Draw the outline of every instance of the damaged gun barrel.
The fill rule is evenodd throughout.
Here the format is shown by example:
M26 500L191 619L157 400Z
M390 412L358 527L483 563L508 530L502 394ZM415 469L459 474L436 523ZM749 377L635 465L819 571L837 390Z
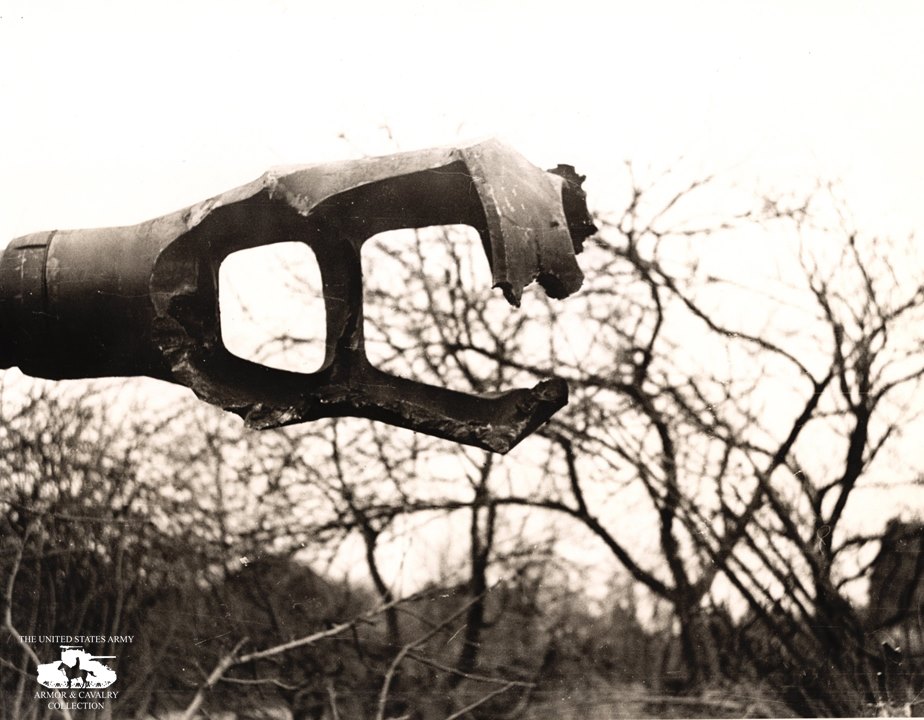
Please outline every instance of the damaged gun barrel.
M489 260L494 282L511 304L518 306L524 286L536 279L550 296L561 299L579 289L583 278L574 256L584 239L594 231L579 177L569 165L544 172L496 140L476 144L274 171L251 183L172 214L130 227L42 232L15 239L0 255L0 367L18 366L25 374L54 379L147 375L187 386L204 400L242 416L250 427L267 428L334 416L364 417L498 452L506 452L568 402L564 380L547 379L530 389L514 389L488 395L466 394L384 373L367 362L363 339L362 243L376 234L389 230L464 223L477 228ZM286 241L303 241L313 250L321 273L326 316L326 351L322 367L315 373L297 373L270 368L235 356L222 344L217 274L222 261L234 251Z

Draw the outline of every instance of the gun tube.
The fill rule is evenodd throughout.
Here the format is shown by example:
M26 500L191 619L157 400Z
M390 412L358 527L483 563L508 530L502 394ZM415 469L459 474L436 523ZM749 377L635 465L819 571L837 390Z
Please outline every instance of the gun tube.
M582 284L574 256L584 238L594 232L579 177L569 165L545 173L495 140L463 148L443 149L272 172L254 182L184 210L131 227L37 233L13 240L0 257L0 367L18 366L27 374L54 379L144 375L187 385L202 398L238 414L254 427L271 427L329 416L359 415L504 453L567 402L567 386L560 380L545 381L531 390L513 390L488 396L459 393L387 375L369 365L363 348L361 246L366 239L384 230L466 222L481 233L496 285L513 305L519 304L523 286L536 279L552 297L566 297ZM302 240L312 247L321 269L327 318L327 354L320 371L304 375L272 369L232 356L221 343L217 278L222 259L236 250L290 240Z

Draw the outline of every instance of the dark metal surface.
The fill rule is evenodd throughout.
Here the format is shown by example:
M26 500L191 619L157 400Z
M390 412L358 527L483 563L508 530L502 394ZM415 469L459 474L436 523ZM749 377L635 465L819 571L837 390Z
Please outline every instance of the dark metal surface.
M348 415L366 417L499 452L506 452L567 402L567 385L559 378L489 396L470 395L393 376L374 368L366 358L363 340L361 246L370 237L385 230L465 223L477 228L489 259L494 283L514 306L519 304L524 286L536 279L551 297L562 298L579 289L583 278L574 256L584 238L595 231L587 210L580 177L567 165L546 173L498 141L268 172L256 181L170 215L130 227L36 233L14 240L0 257L0 367L18 366L26 373L51 379L145 375L185 385L206 401L241 415L252 427L267 428L327 417ZM305 375L270 368L233 356L223 345L220 330L217 281L220 264L232 251L292 240L311 246L321 271L327 320L326 356L319 371Z

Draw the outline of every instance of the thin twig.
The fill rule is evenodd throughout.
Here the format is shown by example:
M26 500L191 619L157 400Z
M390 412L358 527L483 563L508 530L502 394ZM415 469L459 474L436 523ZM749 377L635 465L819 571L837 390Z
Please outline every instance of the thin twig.
M503 693L516 686L516 682L511 682L500 688L498 688L488 693L472 703L455 712L446 718L445 720L454 720L462 716L496 696Z
M384 720L386 706L392 682L398 667L413 649L426 642L465 613L469 607L483 598L484 593L471 598L456 611L426 633L418 638L404 645L396 655L385 674L379 696L376 720Z
M236 663L236 655L241 646L247 641L247 638L242 638L234 647L230 652L221 658L204 683L200 685L196 693L181 717L181 720L192 720L195 716L205 699L205 695L214 685L218 683L223 675L230 667Z

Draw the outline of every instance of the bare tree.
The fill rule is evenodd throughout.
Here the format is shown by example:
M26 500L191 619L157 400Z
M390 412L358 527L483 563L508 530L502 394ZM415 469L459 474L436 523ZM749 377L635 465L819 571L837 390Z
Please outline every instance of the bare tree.
M757 681L768 665L753 653L751 667L732 667L719 636L739 635L721 604L742 603L783 646L791 675L807 672L816 678L800 685L793 706L815 712L849 712L876 699L877 660L868 647L855 596L846 595L848 557L862 542L843 529L850 498L910 417L898 399L921 380L916 323L924 295L890 263L883 241L871 242L842 227L819 227L813 220L825 213L809 202L764 201L734 209L714 220L692 221L684 216L710 188L710 180L673 187L671 177L648 189L633 184L625 212L600 218L603 230L582 261L587 278L582 294L562 306L530 296L512 316L492 295L477 289L477 241L456 228L373 241L367 316L369 343L381 345L378 360L394 371L476 392L489 392L557 373L568 378L573 394L571 405L541 432L547 443L539 461L535 440L529 481L482 487L478 502L494 509L529 508L570 518L594 533L635 581L673 606L679 624L684 686L698 687L747 675ZM697 248L724 236L739 237L753 232L772 233L794 252L785 278L758 288L699 268ZM471 503L452 494L416 498L408 490L375 510L389 515L467 508ZM659 557L652 562L619 528L621 497L650 520ZM722 296L761 307L760 325L743 325L723 303ZM842 463L815 469L819 438L830 448L844 447ZM856 676L847 693L840 679L847 673ZM402 441L398 432L389 438L395 454ZM833 651L839 659L833 666L823 659ZM375 271L390 281L377 285Z
M305 717L363 712L378 717L528 717L543 686L568 685L567 668L587 668L570 647L599 648L595 683L618 683L612 660L578 624L600 635L631 632L634 647L658 648L644 663L648 678L620 670L655 693L685 691L698 703L706 691L745 687L782 713L852 714L908 704L923 683L916 658L901 656L902 691L881 679L894 668L863 605L862 584L871 578L885 523L863 527L863 502L880 485L918 481L920 467L899 463L904 431L917 417L916 395L924 370L919 331L924 293L917 269L896 260L896 243L859 234L826 191L808 199L743 199L717 190L714 179L683 183L675 172L644 185L629 170L623 209L599 216L600 235L587 242L581 262L587 280L581 293L561 303L529 291L513 310L483 280L490 276L477 233L459 226L385 235L364 246L366 337L373 361L391 372L469 392L490 393L557 375L570 382L571 404L508 456L500 457L361 420L343 419L264 433L250 433L210 409L188 405L143 417L110 408L96 396L66 403L45 393L24 397L2 426L7 635L94 621L116 633L150 620L162 631L141 643L126 693L139 714L184 708L188 715L229 707L257 718L259 702ZM601 574L623 594L607 615L576 609L574 585L591 570L560 560L577 546L612 560ZM749 241L762 248L773 243L777 272L735 276L711 248ZM2 683L21 701L32 658L20 643L3 663ZM408 592L408 566L428 562L445 552L444 575ZM302 339L284 332L264 352L287 352ZM637 597L667 610L643 626ZM47 583L58 571L76 580L64 588ZM189 652L191 660L178 669L165 661ZM733 205L707 211L728 196Z

